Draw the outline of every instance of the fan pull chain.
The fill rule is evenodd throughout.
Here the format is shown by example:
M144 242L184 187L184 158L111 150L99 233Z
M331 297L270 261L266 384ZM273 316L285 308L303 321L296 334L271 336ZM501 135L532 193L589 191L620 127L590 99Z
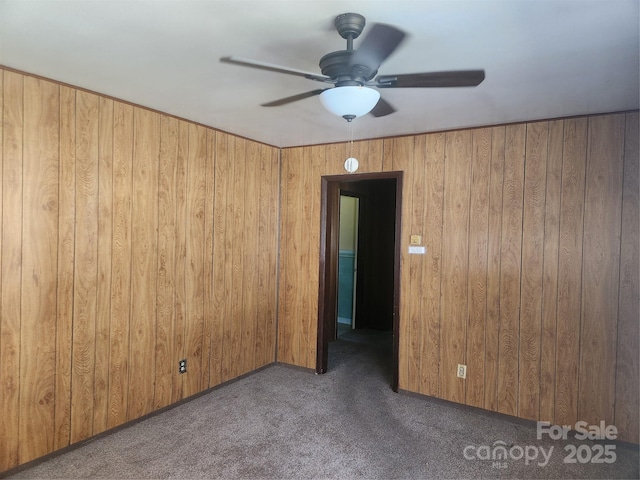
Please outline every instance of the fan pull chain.
M350 148L349 157L352 158L353 158L353 142L354 134L353 129L354 131L353 122L349 122L349 126L350 144Z
M349 121L349 156L346 160L344 164L345 170L350 173L354 173L358 169L359 163L357 159L353 157L353 136L354 138L353 129L353 123Z

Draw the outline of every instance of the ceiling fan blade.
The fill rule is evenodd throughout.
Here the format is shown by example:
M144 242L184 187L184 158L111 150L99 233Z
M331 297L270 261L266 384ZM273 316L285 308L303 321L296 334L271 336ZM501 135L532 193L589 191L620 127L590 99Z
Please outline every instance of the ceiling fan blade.
M387 102L384 99L380 98L378 102L375 106L370 113L375 117L380 117L388 115L394 113L396 110Z
M392 26L384 24L374 24L369 30L366 36L362 41L358 49L353 52L351 59L351 66L354 67L358 65L366 67L373 76L382 63L400 44L406 35L404 32Z
M327 89L317 89L315 90L295 95L277 100L260 105L266 107L271 107L284 105L290 103L307 98L318 95Z
M377 76L374 86L381 88L401 88L424 87L458 87L477 86L484 80L485 76L484 70L468 70L464 71L451 71L392 75Z
M336 83L331 78L325 75L313 73L273 64L235 56L227 56L220 59L221 62L234 64L237 65L254 68L298 76L313 80L330 83Z

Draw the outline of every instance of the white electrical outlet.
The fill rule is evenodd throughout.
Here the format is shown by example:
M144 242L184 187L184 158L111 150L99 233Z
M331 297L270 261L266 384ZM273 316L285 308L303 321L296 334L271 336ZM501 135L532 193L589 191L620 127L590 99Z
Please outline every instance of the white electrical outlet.
M459 378L466 379L466 371L467 367L466 365L458 364L457 371L457 377Z

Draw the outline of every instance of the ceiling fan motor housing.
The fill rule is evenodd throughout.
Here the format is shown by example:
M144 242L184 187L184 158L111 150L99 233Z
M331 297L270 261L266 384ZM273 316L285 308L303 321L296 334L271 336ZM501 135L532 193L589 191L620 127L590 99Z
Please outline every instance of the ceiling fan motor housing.
M330 77L336 81L336 86L362 85L376 75L377 70L372 72L369 68L359 65L351 65L351 57L354 50L341 50L324 55L319 62L322 74Z
M361 86L367 81L373 78L377 72L360 65L352 65L351 60L353 52L353 39L357 38L362 32L366 23L365 17L356 13L345 13L337 16L334 23L339 34L347 40L347 49L329 53L321 58L319 65L323 74L335 80L337 86Z

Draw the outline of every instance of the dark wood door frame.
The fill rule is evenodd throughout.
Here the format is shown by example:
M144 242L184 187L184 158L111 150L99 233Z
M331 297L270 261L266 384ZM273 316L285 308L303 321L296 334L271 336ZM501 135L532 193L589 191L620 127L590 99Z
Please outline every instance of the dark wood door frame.
M321 226L320 239L318 325L316 369L317 374L326 373L328 364L328 344L333 331L337 313L337 282L339 226L339 206L340 184L344 182L354 182L370 180L395 179L396 183L395 227L393 301L393 370L392 387L394 391L398 391L399 345L399 314L400 280L401 228L402 194L402 172L381 172L377 173L350 174L326 176L322 176L321 195Z

